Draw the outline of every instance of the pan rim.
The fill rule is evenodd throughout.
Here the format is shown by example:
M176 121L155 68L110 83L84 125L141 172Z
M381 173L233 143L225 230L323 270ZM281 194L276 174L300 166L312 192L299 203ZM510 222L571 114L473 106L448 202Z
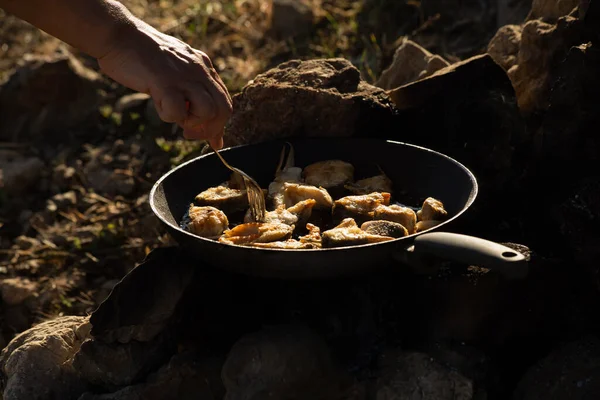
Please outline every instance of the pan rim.
M479 189L477 179L470 169L455 159L447 155L431 149L421 146L404 142L386 139L369 138L361 137L354 137L354 139L365 139L409 147L432 153L453 163L463 170L472 182L472 189L468 199L463 208L452 217L433 227L421 232L383 242L372 243L350 246L330 248L306 249L288 249L266 248L223 243L210 239L198 236L182 229L177 225L172 224L164 218L158 210L155 201L155 193L161 185L170 175L192 163L196 162L201 159L212 156L217 157L212 153L204 154L187 161L168 171L155 182L149 193L149 202L152 210L156 217L160 219L163 223L182 234L186 235L196 240L200 240L211 243L236 248L241 248L245 250L280 253L281 252L304 253L317 253L347 250L361 248L366 248L388 244L398 244L403 241L407 241L407 247L411 245L411 240L420 235L436 230L449 223L455 220L468 210L478 196ZM265 143L272 142L299 139L304 138L280 138L274 140L233 146L220 150L220 152L225 152L243 147L248 147ZM340 138L312 138L308 137L307 139L317 139L334 140ZM343 139L353 139L351 136Z

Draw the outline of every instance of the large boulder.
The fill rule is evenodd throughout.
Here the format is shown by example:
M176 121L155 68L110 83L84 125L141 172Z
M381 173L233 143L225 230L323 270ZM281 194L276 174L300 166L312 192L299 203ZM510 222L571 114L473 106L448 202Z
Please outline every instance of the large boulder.
M517 63L517 58L519 51L521 40L522 26L518 25L505 25L499 29L491 40L487 48L487 52L494 60L498 64L508 71Z
M114 392L100 394L88 392L80 396L78 400L162 400L167 399L190 400L212 400L223 399L224 389L219 374L222 362L220 358L208 358L200 361L194 354L181 353L174 356L168 363L152 374L142 383L125 387Z
M274 327L246 335L236 342L229 353L222 370L222 377L226 390L225 400L234 400L241 399L256 400L264 398L285 399L327 400L339 398L346 390L352 390L351 380L335 362L327 345L320 337L310 330L302 326L287 325Z
M95 339L107 343L151 342L162 333L174 315L177 307L193 275L193 268L184 255L176 247L157 249L150 253L142 263L127 274L113 289L109 296L92 314L90 318L93 327L91 333Z
M519 400L568 399L573 400L595 399L600 397L600 342L596 336L589 336L561 346L531 367L523 377L518 386L513 398Z
M506 181L520 170L515 149L528 140L524 122L516 107L514 90L504 70L489 55L484 54L451 65L436 72L430 76L402 86L390 91L390 97L400 111L401 125L396 134L387 137L416 144L442 152L455 158L472 169L483 187L495 191L502 188Z
M434 55L418 44L405 38L395 52L393 57L392 64L386 69L382 73L375 85L387 90L392 89L431 75L435 72L450 65L447 61L438 55Z
M2 387L4 400L33 400L64 399L77 398L87 387L85 383L79 379L72 365L73 357L89 334L91 326L87 317L62 317L41 323L15 337L0 354L0 383Z
M0 191L3 191L6 195L13 196L23 196L29 190L38 184L42 178L44 170L44 163L39 157L28 157L13 151L8 150L0 151Z
M225 141L226 146L245 144L277 138L299 136L341 137L397 130L393 104L384 91L361 80L359 70L345 59L335 58L303 61L293 60L284 63L258 76L246 85L241 92L234 96L234 112L226 128Z
M59 52L49 55L32 55L25 57L23 62L0 88L0 141L28 142L37 140L66 142L65 130L77 127L89 118L98 115L100 95L98 90L101 86L102 80L99 74L83 65L78 59L62 47Z
M582 28L582 21L572 16L565 16L558 19L556 24L544 22L538 19L529 21L523 26L520 45L515 65L510 68L508 72L515 89L520 109L525 115L530 115L536 112L544 111L548 108L554 70L562 61L571 47L580 43Z
M377 400L421 399L426 400L472 400L474 391L472 382L458 372L444 366L427 354L416 352L407 352L396 350L390 350L381 354L378 361L379 375L375 385L376 396Z

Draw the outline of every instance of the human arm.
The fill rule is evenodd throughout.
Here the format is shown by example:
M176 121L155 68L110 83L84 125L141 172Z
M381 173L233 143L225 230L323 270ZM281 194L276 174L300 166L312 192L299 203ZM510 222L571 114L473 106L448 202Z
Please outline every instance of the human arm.
M163 34L131 14L127 8L117 1L111 0L0 0L0 7L97 59L102 71L117 82L131 89L151 95L162 120L179 124L183 128L185 137L197 139L208 139L217 149L222 147L223 130L232 109L231 97L207 55L200 51L171 36Z

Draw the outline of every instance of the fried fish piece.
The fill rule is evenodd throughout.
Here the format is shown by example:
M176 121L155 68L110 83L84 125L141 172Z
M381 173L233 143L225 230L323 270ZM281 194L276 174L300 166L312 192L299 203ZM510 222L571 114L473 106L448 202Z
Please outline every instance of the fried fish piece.
M353 181L354 173L354 166L347 162L340 160L328 160L314 163L309 165L304 168L303 173L305 183L315 186L319 186L328 189Z
M355 182L344 185L345 189L357 195L363 195L368 194L374 192L383 192L392 193L393 184L391 180L382 172L382 174L371 177L359 180Z
M229 222L227 216L219 209L209 206L203 206L199 207L192 204L189 208L188 213L188 217L186 223L186 229L190 232L196 235L207 238L216 239L228 228Z
M394 239L391 237L376 235L366 232L359 228L354 219L350 218L346 218L338 225L334 228L323 232L322 237L322 248L328 248L350 246L372 243L376 243L388 241Z
M421 221L417 222L415 230L416 233L421 232L432 228L442 223L443 221L428 220L426 221Z
M265 218L263 222L272 223L283 223L287 225L295 225L298 221L298 217L294 214L288 211L283 205L272 211L265 212ZM255 222L252 218L250 209L248 209L244 217L243 222L248 223Z
M265 223L252 222L250 223L241 224L231 229L224 231L222 236L219 238L219 242L230 244L239 244L262 243L281 241L289 239L293 232L294 226L287 225L279 222Z
M270 223L278 222L283 223L288 225L303 226L312 214L312 209L317 202L313 199L308 199L303 201L302 201L291 207L286 209L284 205L281 205L272 211L268 211L265 215L265 220L262 222L272 222ZM250 209L249 208L244 217L244 223L253 222Z
M333 215L334 221L340 221L348 218L352 218L361 224L366 221L373 219L375 209L380 206L389 204L391 196L390 193L384 192L374 192L366 195L357 195L342 197L334 202L333 211Z
M289 208L303 201L310 199L316 200L313 208L316 210L325 210L330 209L333 205L333 199L325 188L302 184L292 183L283 183L283 197L286 208Z
M417 212L417 216L419 221L428 221L433 220L442 221L446 219L448 215L447 211L445 210L442 202L432 197L428 197L424 202L421 209Z
M321 239L322 241L320 229L318 226L308 223L307 222L306 227L308 234L299 237L299 241L303 243L309 243L313 245L318 248L322 247L321 246Z
M196 204L200 206L211 206L222 210L226 213L231 213L244 210L249 207L247 193L245 189L235 189L221 185L222 186L212 187L198 194L195 198Z
M303 200L288 208L286 210L297 217L297 221L296 226L304 226L311 217L313 209L317 203L316 199L308 198L310 199Z
M364 231L371 234L382 236L386 236L396 238L400 238L409 235L408 231L402 224L395 222L383 220L374 220L372 221L368 221L362 224L360 228Z
M417 221L416 213L410 208L394 204L392 205L383 205L379 206L374 210L373 217L374 220L385 220L398 223L404 226L407 230L409 234L413 234L415 232L415 228Z
M289 239L285 241L280 241L265 243L254 243L250 244L250 246L262 248L287 249L313 249L321 247L311 243L307 242L303 242L293 239Z

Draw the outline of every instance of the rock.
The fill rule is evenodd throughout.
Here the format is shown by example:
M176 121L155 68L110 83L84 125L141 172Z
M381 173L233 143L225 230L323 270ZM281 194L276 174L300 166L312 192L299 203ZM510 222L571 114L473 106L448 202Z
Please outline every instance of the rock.
M0 140L16 142L24 142L42 140L46 142L67 140L63 131L79 125L98 112L99 96L98 90L101 79L97 73L81 64L75 57L64 49L51 55L27 55L23 63L0 89Z
M140 126L146 124L146 121L142 118L146 112L146 109L151 99L150 95L143 93L132 93L119 98L115 104L113 110L120 120L120 130L123 132L139 132Z
M145 108L147 102L151 99L150 95L143 93L132 93L122 97L115 103L114 110L121 113Z
M19 195L24 193L39 182L43 172L44 162L40 159L36 157L27 157L5 158L0 156L0 188L10 195Z
M435 72L450 65L448 62L438 55L434 55L416 43L405 38L395 52L392 63L387 69L383 71L381 76L375 85L387 90L396 88L403 85L429 76Z
M136 383L145 378L147 374L167 361L174 351L169 342L160 336L149 342L132 342L124 344L116 343L110 344L91 339L85 341L74 358L73 365L82 379L91 384L114 390L119 387Z
M527 20L541 19L545 21L554 21L563 16L565 16L571 13L575 7L579 6L579 0L533 0L532 3L530 12L527 17Z
M379 377L376 383L376 396L377 400L419 399L426 400L473 400L473 387L472 382L464 377L459 373L443 366L426 354L415 352L389 351L380 356L379 363Z
M597 288L600 290L600 272L597 265L597 261L600 256L600 236L597 232L600 215L600 199L598 195L600 188L600 180L596 177L588 177L580 179L567 198L561 203L553 207L550 215L560 228L560 232L565 239L565 244L572 252L574 261L580 263L586 267Z
M85 393L77 400L160 400L167 399L190 400L215 400L224 398L224 391L219 374L222 360L204 359L200 361L184 353L173 356L167 365L163 366L155 373L150 375L145 383L126 387L111 394L99 394Z
M163 121L157 111L152 98L146 104L144 114L150 126L156 128L167 128L170 124Z
M575 176L590 175L588 168L593 167L598 157L598 151L600 144L590 127L599 122L594 112L600 104L595 92L600 88L600 80L597 74L597 68L600 68L600 56L598 56L596 46L589 44L582 44L570 48L559 67L555 69L549 77L550 81L555 83L550 87L551 98L549 98L550 106L542 121L540 129L537 134L539 138L537 152L542 159L543 163L539 170L549 176L555 174L559 169L566 174L565 184L573 183L573 172Z
M3 302L8 305L18 305L24 302L28 298L36 293L37 289L37 284L26 278L18 277L16 278L5 279L0 282L0 293Z
M352 382L335 363L325 342L318 336L307 328L300 326L287 325L269 328L259 332L247 334L235 343L228 355L222 370L222 377L226 392L225 400L275 398L283 400L288 399L332 399L337 398L351 387Z
M187 261L184 254L178 251L177 247L157 249L151 252L142 263L128 273L113 289L108 298L92 313L90 320L93 327L91 332L94 337L107 343L127 343L133 340L143 342L151 341L165 328L173 315L178 304L192 278L194 269Z
M599 398L600 394L600 340L594 336L588 336L562 346L551 353L530 368L519 383L513 398L517 400L568 399L573 400Z
M132 194L135 189L135 182L134 177L122 174L118 174L113 170L104 166L96 160L91 160L84 168L84 173L91 187L96 191L100 193L112 195L122 195L127 196Z
M378 131L373 131L372 136L416 144L439 151L456 159L471 169L478 178L482 195L494 193L522 173L515 149L522 149L530 139L525 128L525 123L515 103L515 92L505 72L489 55L484 54L454 64L436 72L430 76L390 91L390 96L399 110L400 128L392 135L382 134Z
M582 29L582 21L570 16L558 18L557 24L551 24L537 20L527 21L522 30L520 47L517 57L516 64L508 72L516 92L519 107L522 113L527 116L535 112L544 111L548 108L551 88L553 83L552 76L556 67L564 59L570 47L580 44Z
M276 138L300 136L343 137L363 134L367 135L373 132L389 133L396 122L394 107L384 91L361 80L359 70L346 60L337 58L302 61L296 60L288 61L258 76L234 96L234 112L226 128L225 145L230 146L257 142Z
M272 0L271 13L270 28L273 34L278 38L283 39L292 37L296 38L308 35L313 31L316 17L313 6L308 0Z
M498 64L507 71L511 69L516 63L520 45L522 27L518 25L506 25L499 29L488 45L487 52L494 60Z
M71 359L83 341L88 336L90 327L87 317L60 317L37 325L15 337L0 354L0 369L4 400L44 400L52 398L59 399L77 398L87 388L77 377L71 363Z

